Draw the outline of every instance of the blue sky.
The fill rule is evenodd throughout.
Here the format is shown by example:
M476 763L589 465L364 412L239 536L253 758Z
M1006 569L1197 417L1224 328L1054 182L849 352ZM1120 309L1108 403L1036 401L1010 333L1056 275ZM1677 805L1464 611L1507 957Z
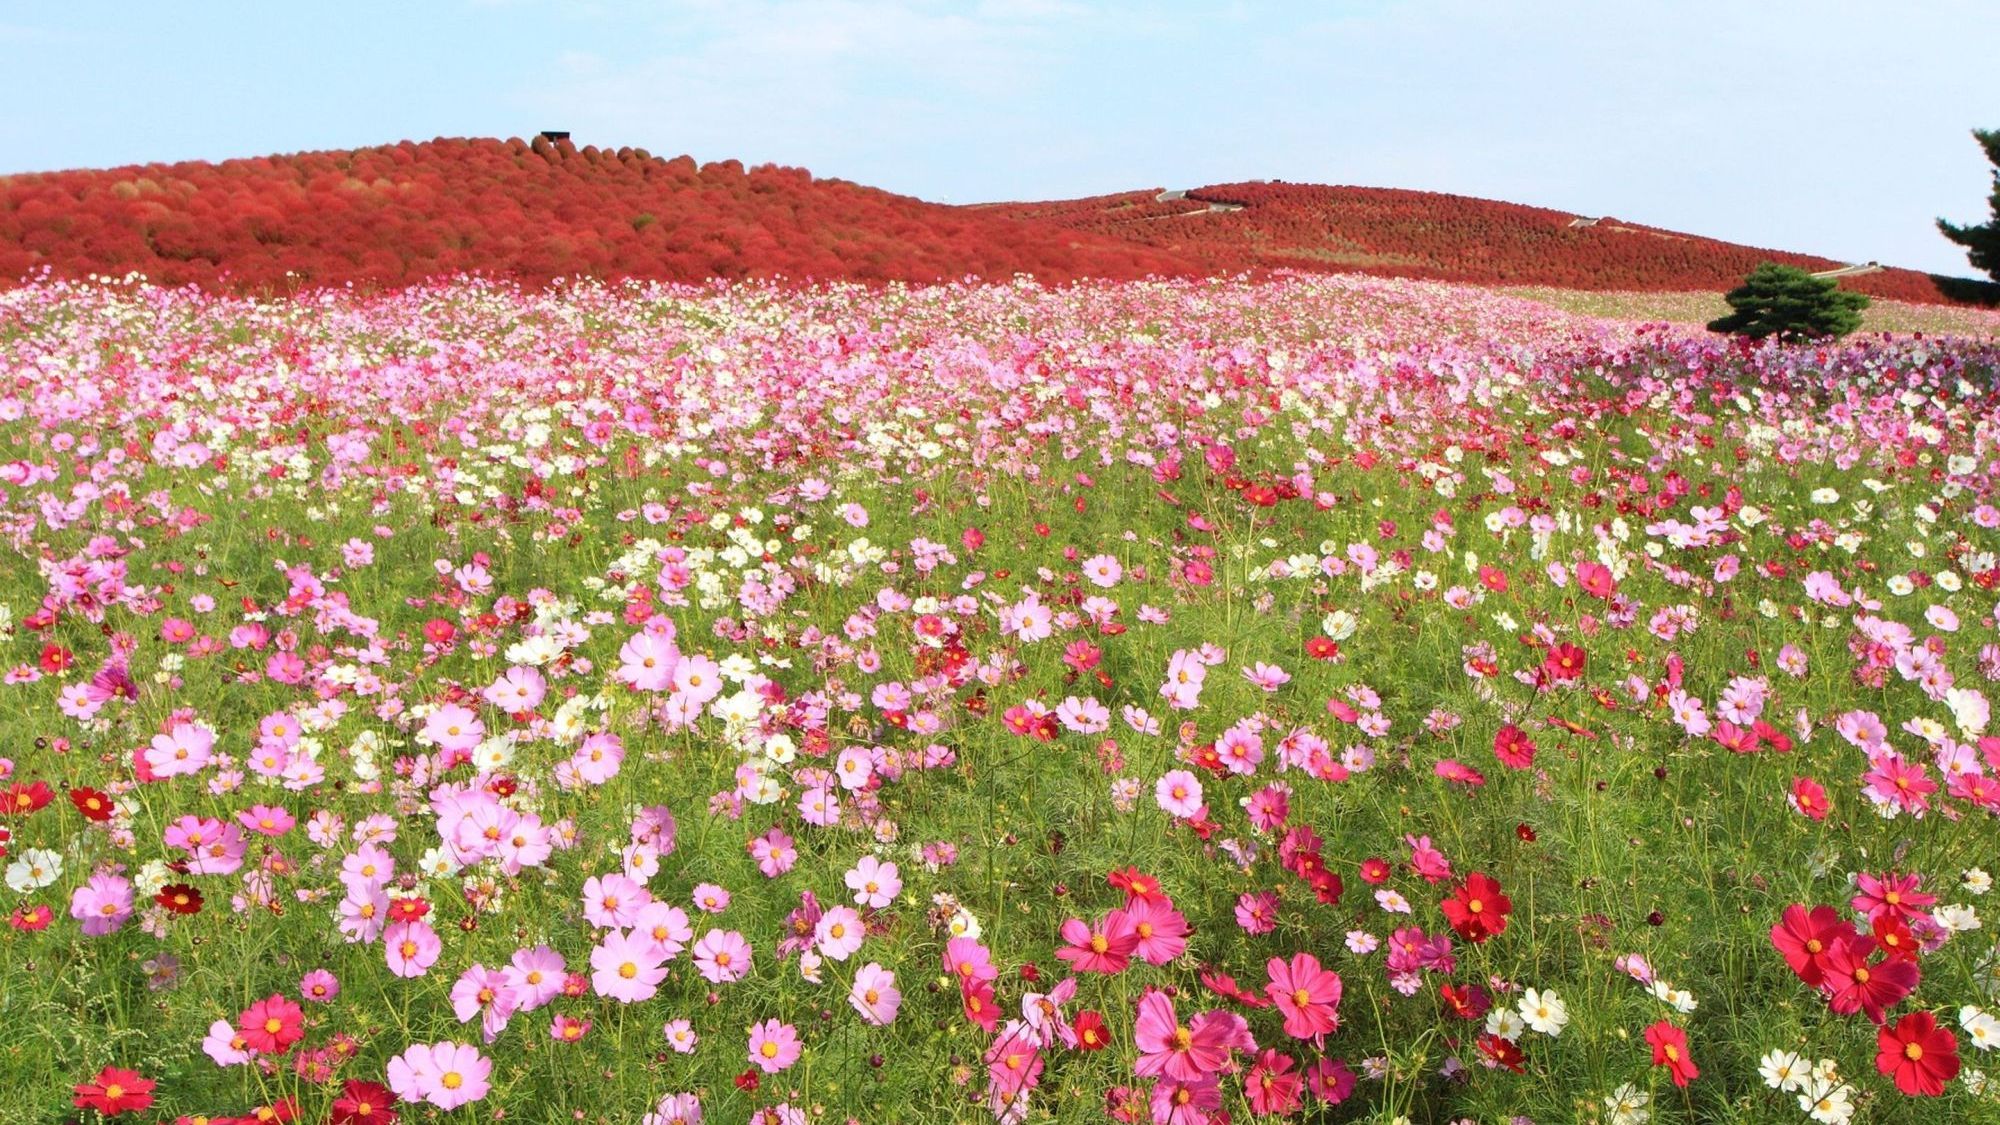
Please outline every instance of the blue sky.
M1661 0L1644 4L1432 0L1343 2L1095 3L1079 0L604 0L563 4L516 0L174 3L18 0L0 10L0 172L241 156L445 136L528 136L542 128L569 128L581 142L792 165L938 201L1029 199L1262 178L1444 190L1622 218L1759 245L1967 275L1963 253L1934 232L1933 218L1983 219L1991 172L1967 130L2000 126L1999 1Z

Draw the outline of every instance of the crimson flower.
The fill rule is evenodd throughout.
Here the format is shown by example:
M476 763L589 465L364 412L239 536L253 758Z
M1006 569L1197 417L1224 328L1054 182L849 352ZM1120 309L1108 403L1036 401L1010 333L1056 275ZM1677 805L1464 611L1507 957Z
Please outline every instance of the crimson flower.
M269 1054L282 1054L303 1037L303 1012L300 1007L277 993L253 1004L241 1014L238 1029L247 1045L257 1051Z
M1494 737L1494 753L1503 764L1514 769L1527 769L1532 765L1537 746L1529 736L1518 727L1510 723L1501 727Z
M1825 977L1822 985L1829 993L1829 1006L1835 1012L1846 1015L1860 1010L1878 1025L1884 1021L1886 1009L1900 1002L1914 990L1920 978L1920 971L1914 962L1887 958L1871 962L1867 957L1877 949L1875 939L1857 936L1838 943L1825 960Z
M387 1088L375 1083L357 1080L347 1080L341 1095L332 1102L330 1125L392 1125L398 1119L397 1099Z
M1893 1024L1878 1029L1877 1069L1883 1074L1893 1078L1898 1089L1910 1096L1940 1096L1946 1082L1958 1074L1961 1066L1955 1036L1938 1026L1933 1014L1916 1010Z
M1803 903L1786 906L1779 923L1770 932L1773 943L1795 973L1806 985L1818 987L1824 979L1826 958L1836 945L1857 935L1854 928L1842 919L1835 907L1824 905L1813 906L1809 910Z
M1460 937L1475 944L1481 943L1505 931L1512 902L1502 891L1499 883L1483 873L1471 872L1455 894L1442 901L1441 910Z
M92 1080L74 1086L74 1105L79 1108L94 1109L106 1117L147 1109L152 1105L155 1082L140 1075L135 1071L106 1066Z
M1654 1065L1667 1067L1676 1087L1685 1087L1701 1073L1689 1054L1685 1031L1662 1019L1650 1026L1645 1033L1645 1039L1652 1048Z

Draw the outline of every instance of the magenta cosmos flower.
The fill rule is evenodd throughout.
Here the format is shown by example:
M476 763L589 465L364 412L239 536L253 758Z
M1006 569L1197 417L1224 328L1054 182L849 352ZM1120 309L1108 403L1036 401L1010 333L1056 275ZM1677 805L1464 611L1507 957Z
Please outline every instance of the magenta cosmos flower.
M796 1063L802 1052L802 1045L794 1027L774 1019L769 1019L751 1029L748 1046L748 1056L751 1063L766 1072L773 1074L786 1070Z
M1138 1001L1134 1040L1140 1054L1134 1070L1140 1076L1157 1076L1180 1082L1209 1082L1229 1059L1232 1048L1256 1049L1242 1018L1219 1010L1202 1013L1184 1025L1178 1021L1173 1003L1161 992L1149 991Z
M1289 962L1273 957L1267 963L1268 980L1266 991L1284 1018L1283 1027L1286 1033L1294 1038L1319 1040L1339 1027L1337 1008L1342 995L1342 983L1337 973L1324 969L1313 954L1301 952L1294 955Z
M72 893L70 915L81 923L83 933L88 936L102 936L119 930L133 913L133 892L131 883L121 876L101 873L92 875L87 882Z
M423 1101L448 1111L478 1100L488 1092L492 1063L473 1047L453 1042L444 1042L428 1045L414 1045L389 1062L387 1069L388 1084L397 1097L409 1102Z

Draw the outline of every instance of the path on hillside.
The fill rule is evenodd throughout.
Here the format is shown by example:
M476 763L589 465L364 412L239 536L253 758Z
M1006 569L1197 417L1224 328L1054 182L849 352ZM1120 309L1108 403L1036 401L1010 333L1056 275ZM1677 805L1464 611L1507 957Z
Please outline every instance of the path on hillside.
M1834 269L1813 272L1811 276L1819 278L1835 278L1849 276L1855 276L1879 272L1885 269L1879 263L1872 261L1866 263L1845 265Z
M1228 213L1245 210L1245 206L1240 204L1193 200L1193 202L1206 204L1202 209L1182 212L1171 215L1149 217L1146 221L1153 221L1209 214ZM1183 190L1164 190L1155 195L1156 202L1169 202L1187 200L1187 191Z

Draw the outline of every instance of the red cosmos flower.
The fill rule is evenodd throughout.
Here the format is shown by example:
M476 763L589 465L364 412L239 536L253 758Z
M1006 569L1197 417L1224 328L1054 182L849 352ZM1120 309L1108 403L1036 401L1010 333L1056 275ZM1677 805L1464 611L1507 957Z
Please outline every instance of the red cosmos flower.
M411 922L420 920L430 912L430 905L421 895L392 899L387 912L390 922Z
M761 1080L757 1068L751 1067L734 1077L734 1085L740 1090L747 1092L754 1092L761 1086Z
M27 815L47 806L54 798L54 791L44 782L37 780L25 783L18 782L0 791L0 815Z
M1478 571L1479 581L1491 591L1497 593L1505 593L1509 587L1508 575L1502 570L1490 565L1482 565Z
M1876 951L1876 943L1873 938L1856 936L1837 943L1824 959L1825 975L1822 987L1829 991L1828 1004L1835 1013L1846 1014L1861 1011L1878 1024L1884 1023L1886 1009L1899 1003L1913 991L1920 979L1920 970L1914 962L1886 958L1870 962L1867 957Z
M146 1109L152 1105L155 1082L140 1075L135 1071L106 1066L90 1081L74 1086L74 1105L79 1108L94 1109L107 1117Z
M1788 798L1788 804L1797 812L1816 822L1824 820L1830 812L1830 801L1824 788L1816 781L1808 777L1796 777Z
M113 814L113 805L108 795L93 788L79 787L69 791L68 795L71 802L86 819L95 822L109 821Z
M1518 727L1510 723L1500 728L1494 739L1494 753L1502 764L1514 769L1527 769L1532 765L1537 746L1531 738Z
M1483 873L1473 872L1468 874L1456 893L1441 902L1441 909L1449 922L1461 938L1477 944L1505 931L1512 902L1502 891L1499 883Z
M1834 907L1823 905L1808 908L1800 903L1786 906L1779 923L1770 932L1773 944L1804 983L1817 988L1824 980L1827 959L1834 947L1856 936L1854 928L1842 919Z
M393 1125L399 1116L395 1108L398 1100L387 1088L375 1083L349 1079L345 1084L342 1094L332 1103L330 1125Z
M154 896L154 900L158 905L175 914L192 915L199 913L204 904L204 897L198 889L186 884L167 884Z
M1306 643L1306 652L1309 657L1321 660L1336 660L1340 655L1339 643L1325 636L1315 636Z
M1689 1054L1685 1031L1662 1019L1650 1026L1645 1033L1645 1040L1652 1048L1654 1065L1667 1067L1676 1087L1685 1087L1701 1073Z
M1573 644L1565 642L1554 646L1545 657L1543 669L1550 678L1563 682L1573 681L1584 675L1587 663L1587 656L1584 650Z
M1469 1021L1481 1019L1491 1007L1491 997L1485 988L1475 983L1464 985L1445 984L1440 986L1440 995L1446 1006L1455 1016Z
M1385 882L1390 877L1392 870L1387 862L1379 858L1370 858L1365 860L1360 864L1359 873L1363 881L1371 885L1379 885Z
M303 1012L301 1008L277 993L263 1000L256 1002L240 1015L238 1029L248 1046L260 1052L276 1055L284 1053L303 1037Z
M1872 937L1885 955L1890 959L1915 962L1920 952L1919 942L1908 926L1901 918L1891 915L1884 915L1877 918L1872 925Z
M1129 866L1121 871L1112 871L1107 876L1107 881L1111 887L1127 892L1127 906L1138 900L1166 902L1167 898L1156 878L1141 872L1135 867Z
M74 654L66 648L52 642L44 645L39 657L39 667L45 675L59 675L72 666L75 660Z
M1204 966L1199 973L1200 982L1211 991L1219 995L1251 1008L1265 1008L1271 1006L1271 1001L1242 987L1232 975L1210 966Z
M1516 1073L1524 1073L1525 1055L1517 1044L1500 1036L1488 1033L1480 1035L1476 1043L1478 1050L1492 1063Z
M1879 1029L1877 1067L1881 1074L1892 1076L1898 1089L1910 1096L1940 1096L1945 1083L1958 1074L1961 1066L1955 1036L1939 1027L1933 1015L1926 1011L1915 1011L1893 1024Z
M1094 1052L1108 1047L1111 1041L1108 1029L1103 1016L1095 1010L1085 1010L1080 1012L1072 1022L1072 1026L1076 1039L1076 1047L1081 1050Z
M53 909L46 904L36 904L31 906L19 907L10 915L9 922L12 927L21 932L37 932L48 929L53 917Z
M962 982L962 1009L966 1018L990 1034L997 1028L1000 1011L995 996L994 989L990 981L976 979Z

